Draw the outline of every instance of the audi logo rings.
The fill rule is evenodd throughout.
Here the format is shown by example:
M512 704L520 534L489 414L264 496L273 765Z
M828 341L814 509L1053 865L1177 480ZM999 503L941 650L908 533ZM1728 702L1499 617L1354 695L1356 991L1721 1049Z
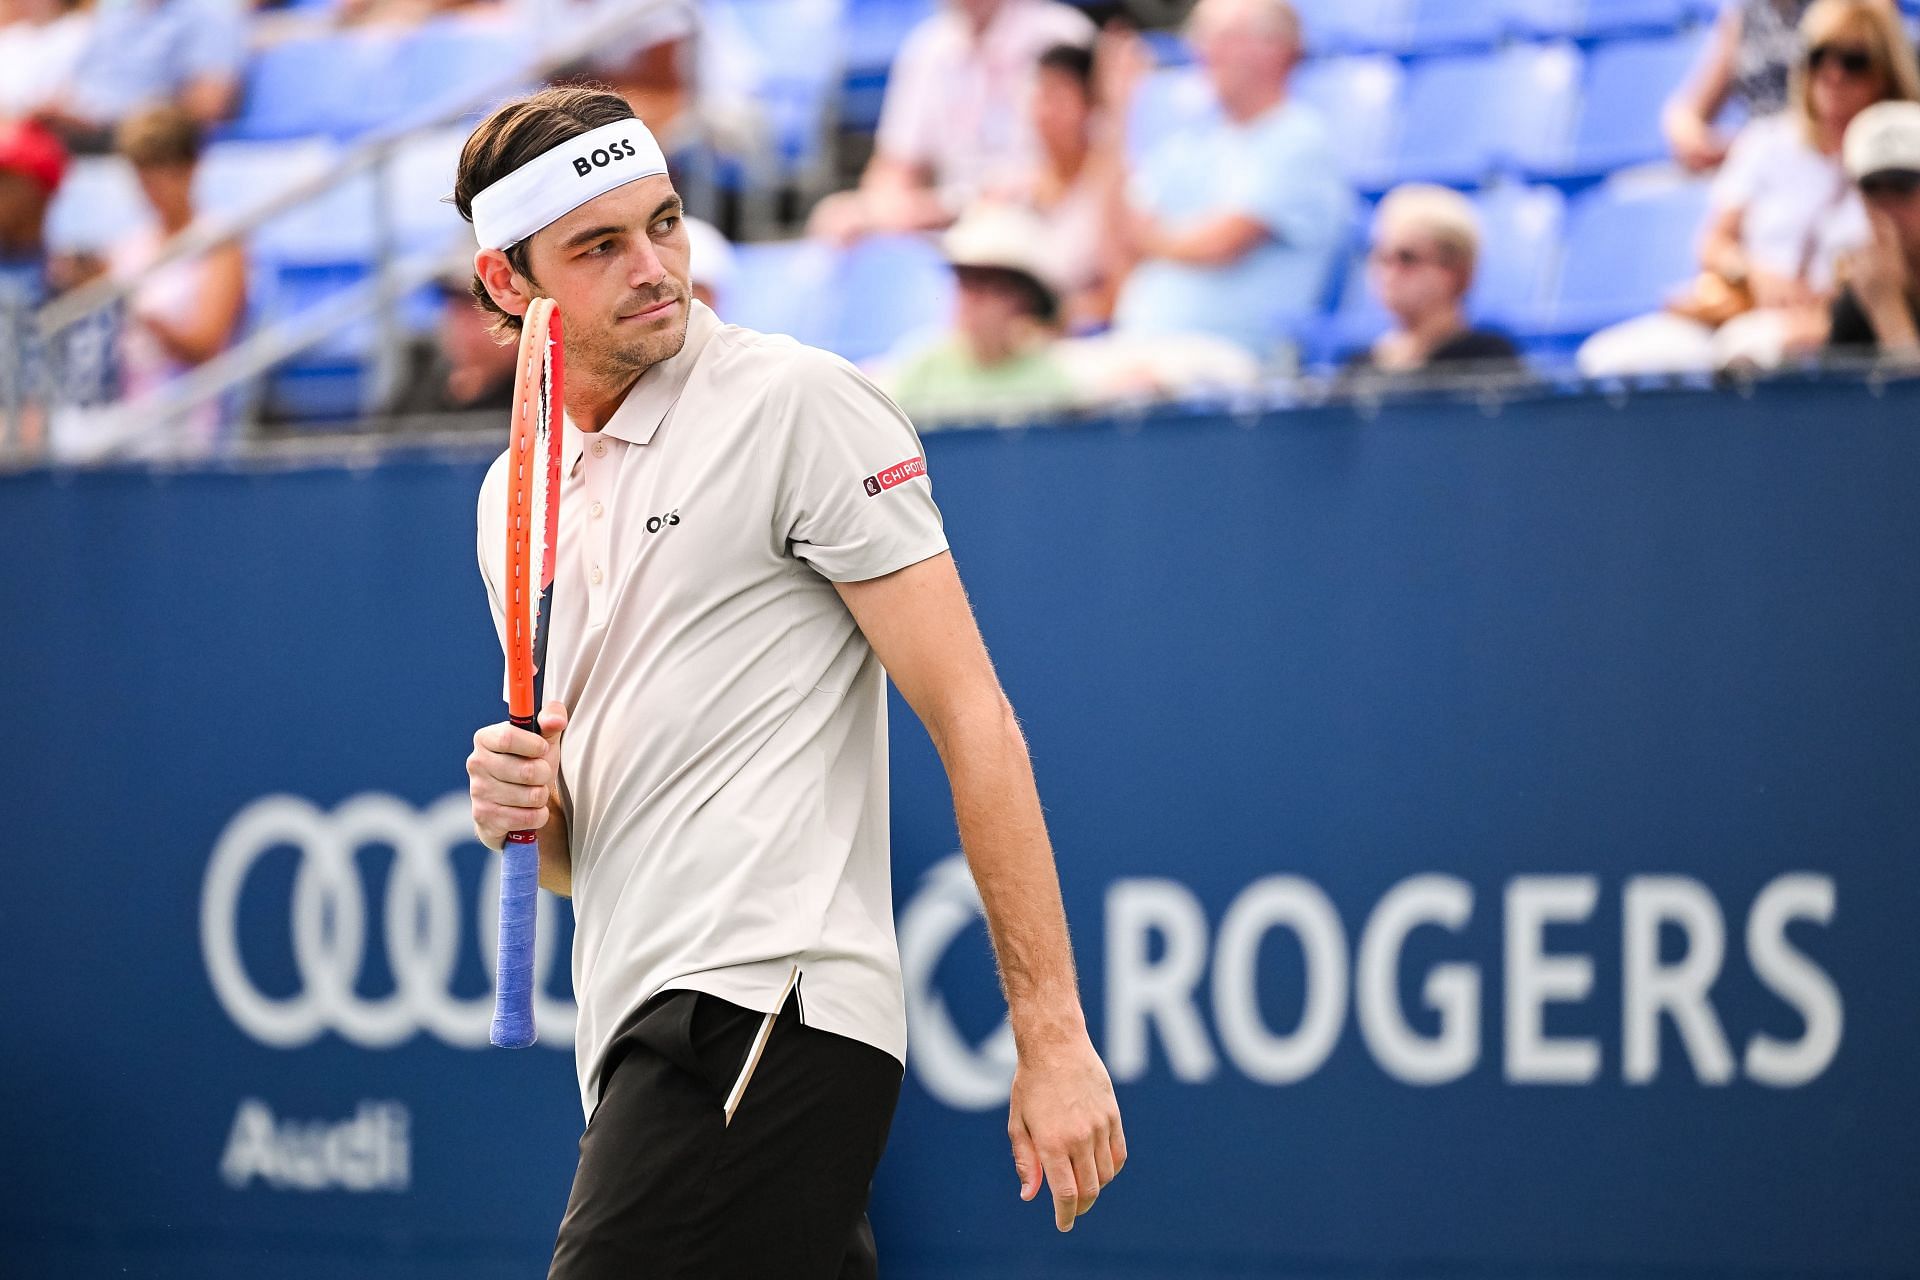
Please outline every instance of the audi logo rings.
M493 1003L491 991L472 998L455 997L450 986L459 959L463 917L452 854L459 845L474 845L468 796L450 793L423 812L391 795L370 793L352 797L330 812L292 795L269 795L254 801L232 819L214 847L203 886L200 919L202 953L213 989L234 1023L264 1045L292 1049L311 1043L329 1029L364 1049L394 1048L422 1031L460 1049L486 1047ZM301 988L288 997L261 993L240 955L238 916L241 894L252 868L267 851L287 845L301 853L290 902L292 950ZM368 903L355 851L370 845L390 846L395 853L384 900L384 941L396 988L373 998L356 992L368 945ZM539 901L538 936L550 942L536 955L535 1016L540 1043L558 1047L572 1044L576 1007L544 994L556 935L553 899L544 893ZM489 854L472 917L488 974L495 968L499 860Z

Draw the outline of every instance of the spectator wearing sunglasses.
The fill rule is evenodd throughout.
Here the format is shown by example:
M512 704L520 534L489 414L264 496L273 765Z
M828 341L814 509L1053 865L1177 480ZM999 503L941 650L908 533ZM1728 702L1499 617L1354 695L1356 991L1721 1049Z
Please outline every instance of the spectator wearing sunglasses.
M1368 264L1368 287L1394 318L1395 326L1347 365L1350 374L1411 374L1437 365L1513 367L1519 355L1511 340L1497 332L1471 326L1464 305L1474 279L1480 248L1480 228L1471 202L1456 191L1436 186L1409 183L1390 192L1379 206Z
M1791 78L1788 111L1751 122L1740 131L1714 184L1700 253L1701 274L1662 311L1596 333L1579 351L1578 366L1588 376L1707 371L1735 367L1775 368L1787 356L1818 348L1824 339L1838 260L1866 240L1866 222L1859 197L1840 160L1847 125L1875 102L1920 100L1920 65L1897 17L1881 0L1816 0L1801 22L1802 54Z
M1851 123L1846 136L1844 155L1847 171L1859 187L1873 231L1869 242L1841 265L1844 282L1832 306L1828 348L1834 355L1877 355L1905 362L1920 361L1920 300L1915 297L1920 278L1920 103L1890 102L1870 107Z
M1676 159L1691 172L1710 171L1725 160L1731 138L1714 124L1728 107L1735 107L1742 118L1757 119L1787 108L1790 74L1802 54L1798 26L1813 0L1722 0L1712 35L1698 67L1667 101L1662 118L1663 129ZM1890 12L1895 8L1891 0L1880 0Z

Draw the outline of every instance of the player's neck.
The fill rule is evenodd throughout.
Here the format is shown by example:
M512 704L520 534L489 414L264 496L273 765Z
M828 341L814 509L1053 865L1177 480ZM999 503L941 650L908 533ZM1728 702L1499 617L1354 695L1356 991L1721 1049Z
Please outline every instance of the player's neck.
M644 371L621 370L611 375L600 375L584 370L568 369L565 398L565 407L568 416L578 430L590 433L600 431L619 409Z

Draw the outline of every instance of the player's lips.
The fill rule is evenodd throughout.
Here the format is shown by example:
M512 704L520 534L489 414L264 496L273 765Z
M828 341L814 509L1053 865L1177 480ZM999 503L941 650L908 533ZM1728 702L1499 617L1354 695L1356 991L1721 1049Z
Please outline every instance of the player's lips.
M619 322L654 320L663 317L679 302L678 297L671 297L640 311L619 316Z

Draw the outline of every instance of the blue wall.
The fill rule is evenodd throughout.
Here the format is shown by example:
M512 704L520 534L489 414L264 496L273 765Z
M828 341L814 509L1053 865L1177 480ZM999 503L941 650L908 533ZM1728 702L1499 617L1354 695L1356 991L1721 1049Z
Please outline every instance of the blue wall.
M1291 1275L1912 1274L1920 1254L1919 670L1920 392L1789 385L1759 395L1544 400L1505 408L1427 406L927 436L931 474L991 648L1027 731L1060 858L1090 1021L1117 1078L1134 1163L1073 1235L1018 1199L1003 1135L1005 1054L983 932L949 860L956 844L943 774L911 712L894 701L896 883L915 1023L914 1062L873 1207L891 1277ZM0 693L14 759L9 890L0 900L0 1241L4 1277L509 1277L539 1274L566 1193L579 1121L562 1023L523 1055L465 1048L484 998L485 853L457 838L470 730L498 717L498 658L472 562L471 508L484 459L415 457L371 468L0 479ZM565 909L552 915L554 1009L565 999Z

